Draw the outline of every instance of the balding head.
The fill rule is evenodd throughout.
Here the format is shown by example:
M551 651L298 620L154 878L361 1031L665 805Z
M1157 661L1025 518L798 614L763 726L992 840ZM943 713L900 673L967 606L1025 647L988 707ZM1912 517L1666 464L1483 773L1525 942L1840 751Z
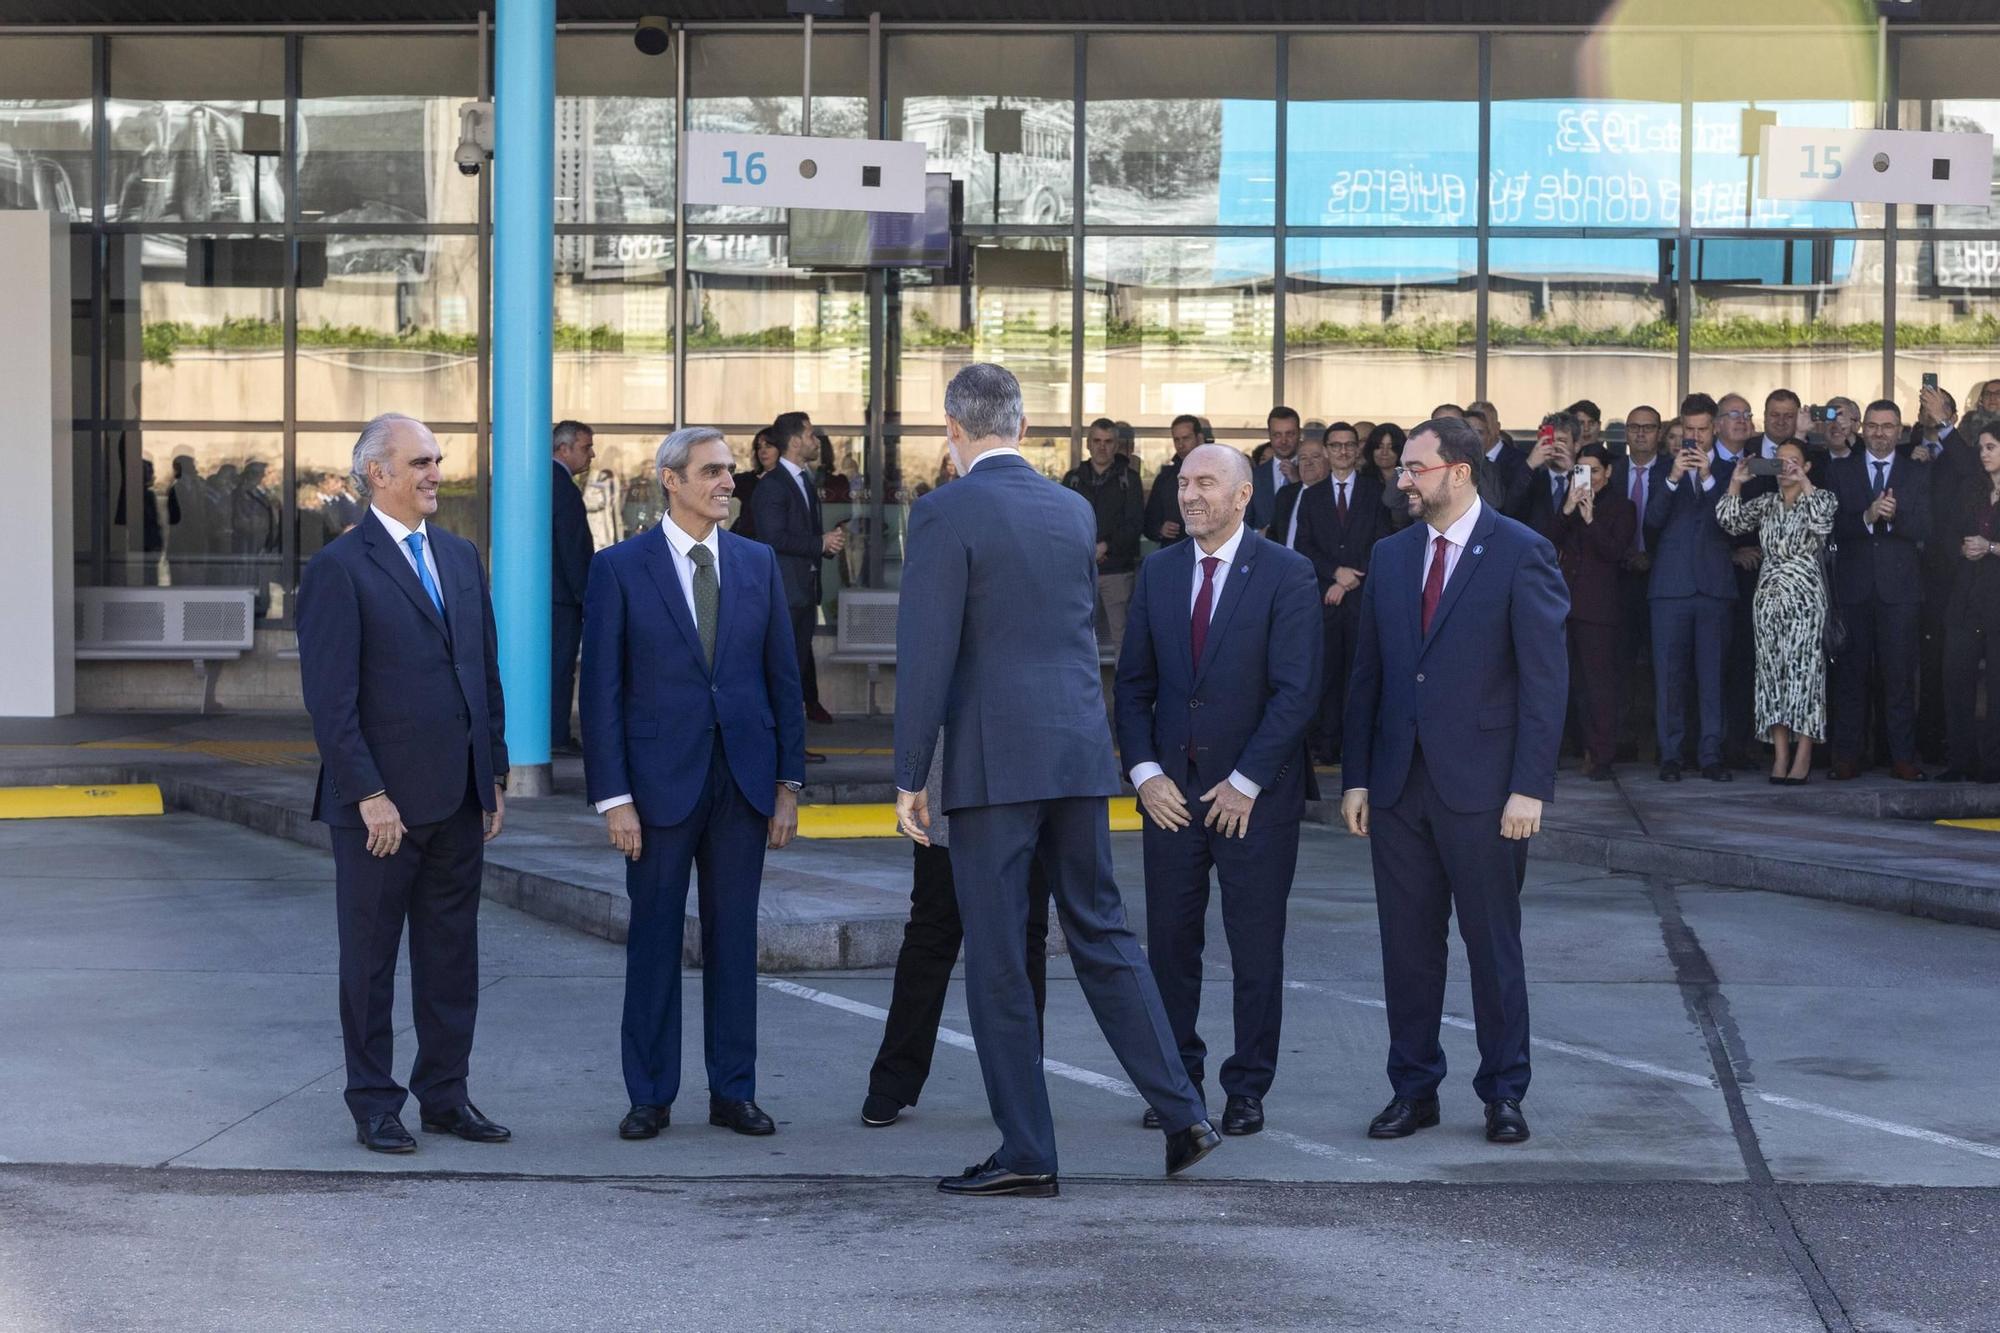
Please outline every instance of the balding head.
M1228 540L1241 523L1254 489L1251 465L1241 451L1225 445L1203 445L1192 450L1182 462L1178 479L1178 493L1184 525L1188 533L1209 550Z

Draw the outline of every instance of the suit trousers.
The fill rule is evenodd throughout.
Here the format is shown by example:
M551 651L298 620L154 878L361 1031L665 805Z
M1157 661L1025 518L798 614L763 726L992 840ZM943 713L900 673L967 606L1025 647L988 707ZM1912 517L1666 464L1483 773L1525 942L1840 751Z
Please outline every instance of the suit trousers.
M913 845L913 881L910 912L897 962L885 1032L869 1076L869 1090L906 1106L915 1106L929 1074L950 977L959 955L963 935L949 850L945 847ZM1028 913L1025 943L1027 969L1038 1018L1045 1009L1049 888L1038 861L1031 863L1028 888Z
M641 856L625 868L631 908L621 1040L623 1073L630 1102L636 1105L671 1105L679 1092L681 1077L682 981L681 962L690 871L697 872L706 1073L711 1097L747 1101L755 1096L757 915L768 823L737 787L719 733L713 735L707 788L685 820L670 827L644 826Z
M1871 597L1863 602L1843 603L1840 608L1848 636L1847 648L1835 662L1834 687L1840 704L1835 714L1832 750L1837 760L1858 762L1864 747L1864 726L1869 714L1871 669L1878 671L1883 693L1882 707L1891 759L1899 763L1917 763L1915 690L1920 648L1920 606L1916 604L1890 604Z
M1205 1083L1206 1046L1196 1030L1202 995L1205 930L1212 870L1220 883L1222 921L1232 972L1234 1050L1219 1070L1223 1093L1263 1099L1272 1085L1279 1048L1283 991L1283 959L1287 904L1296 868L1300 831L1298 820L1260 820L1254 806L1246 837L1233 839L1203 826L1209 806L1193 797L1214 784L1191 774L1190 826L1171 832L1145 819L1143 829L1148 955L1185 1070L1197 1088Z
M550 683L551 719L551 746L562 746L569 742L573 734L571 723L575 700L575 680L582 633L583 607L556 601L551 607L551 649L552 653Z
M1322 699L1311 737L1313 753L1329 762L1336 762L1341 751L1343 719L1347 687L1357 644L1361 595L1358 591L1346 597L1338 607L1322 606L1323 654Z
M417 1048L409 1085L424 1112L441 1113L467 1101L466 1082L479 997L477 922L483 867L484 813L469 789L459 811L439 822L408 828L396 853L383 859L368 852L366 828L330 828L335 867L340 1009L347 1078L345 1099L356 1120L401 1110L408 1094L393 1076L395 972L406 919L409 927L410 984Z
M2000 779L2000 616L1989 611L1965 621L1952 621L1946 634L1943 669L1949 765L1968 776L1983 781ZM1978 715L1978 693L1983 678L1986 688L1986 714L1982 720Z
M1704 766L1722 762L1724 724L1723 677L1732 624L1732 605L1721 599L1694 593L1688 596L1654 598L1651 603L1654 677L1656 684L1656 720L1661 763L1681 761L1688 716L1686 693L1691 680L1698 698L1699 732L1697 762Z
M1620 694L1618 739L1620 750L1628 746L1638 753L1645 739L1658 737L1654 723L1656 683L1653 678L1651 642L1651 614L1648 596L1649 574L1627 570L1620 574L1621 625L1617 656L1619 668Z
M1058 1170L1053 1124L1042 1068L1042 1046L1025 957L1030 862L1041 857L1079 984L1105 1038L1143 1099L1158 1112L1164 1129L1173 1133L1207 1118L1183 1067L1153 976L1125 914L1112 870L1106 799L1102 797L1076 797L951 810L951 855L965 937L965 971L969 1014L991 1111L1002 1135L998 1164L1015 1172L1042 1173Z
M1735 570L1740 595L1731 607L1731 627L1725 647L1723 686L1724 720L1724 753L1731 762L1746 760L1753 755L1755 741L1754 706L1756 632L1753 617L1754 594L1759 576L1757 571Z
M1571 680L1578 686L1580 727L1584 749L1596 765L1609 765L1615 760L1618 704L1624 694L1619 657L1619 627L1572 620L1568 622Z
M816 604L811 606L789 608L789 613L804 704L808 710L820 706L813 639L818 619L818 608Z
M1455 909L1467 956L1480 1061L1472 1086L1482 1102L1524 1097L1530 1080L1528 1000L1521 941L1520 891L1526 870L1527 844L1501 837L1501 808L1463 815L1448 808L1420 751L1396 804L1372 811L1370 838L1382 946L1390 1044L1387 1071L1395 1096L1416 1100L1434 1096L1447 1071L1439 1036L1445 992L1449 921Z

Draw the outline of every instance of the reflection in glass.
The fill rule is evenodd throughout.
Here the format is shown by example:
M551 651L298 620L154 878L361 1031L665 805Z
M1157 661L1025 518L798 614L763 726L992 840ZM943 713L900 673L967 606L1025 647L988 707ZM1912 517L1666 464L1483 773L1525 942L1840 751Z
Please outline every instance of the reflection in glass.
M113 234L106 237L107 415L150 420L279 420L283 414L283 243L273 238L227 238L161 234ZM237 280L261 285L209 285L230 256L242 261Z
M458 105L477 95L477 48L470 37L386 36L308 36L302 39L299 185L301 222L332 224L470 222L477 218L478 178L460 174L451 158L459 136Z
M386 411L398 411L425 421L469 421L476 414L478 273L475 237L406 235L325 237L326 275L323 286L302 286L298 294L298 416L306 421L360 421Z
M1285 400L1307 419L1413 423L1425 419L1435 404L1475 397L1476 249L1471 239L1383 238L1292 238L1287 245Z
M798 135L801 125L802 74L799 37L734 33L697 34L689 39L688 128L693 131ZM858 138L867 136L867 39L861 35L816 35L813 47L812 134L817 137ZM710 224L784 221L784 210L737 205L701 205L688 208L689 222Z
M253 589L259 618L285 616L282 557L282 441L275 433L189 432L132 427L106 432L108 473L113 505L109 523L112 558L106 571L113 586L209 586Z
M1271 37L1122 35L1093 35L1087 39L1086 128L1088 221L1106 224L1256 225L1274 221L1276 188L1275 47Z
M609 236L558 236L556 261L554 397L556 415L590 421L663 423L672 421L672 244L668 237L624 234Z
M784 411L802 407L822 423L854 423L865 419L869 359L864 279L858 273L810 274L788 268L782 236L689 236L687 311L685 319L687 421L715 425L768 422Z
M890 137L926 143L929 171L946 171L965 184L965 220L972 223L1057 224L1070 221L1073 202L1073 43L1068 36L1009 36L970 34L894 37L889 40ZM995 153L987 138L988 120L996 110L1004 122L1020 116L1020 145Z
M347 480L357 433L301 431L296 438L297 491L294 511L301 561L366 516L367 504ZM469 433L436 433L442 456L438 511L429 521L486 549L486 526L477 488L477 451L475 437Z
M971 282L947 270L906 270L891 295L897 318L894 409L900 421L942 425L944 387L960 368L975 361L1001 362L1020 379L1031 429L1058 426L1066 431L1070 407L1072 301L1065 242L1036 239L1010 239L979 244L972 249Z
M1897 125L1907 129L2000 135L2000 101L1994 71L2000 59L2000 35L1965 33L1920 34L1906 31L1897 41L1899 111ZM1906 226L1992 230L2000 227L2000 192L1981 204L1926 206L1900 205L1900 221ZM1933 261L1938 271L1950 277L1967 276L1990 283L2000 271L2000 249L1983 242L1943 242Z
M1678 323L1673 307L1672 242L1649 240L1495 239L1490 246L1488 393L1508 430L1529 431L1547 414L1585 397L1598 403L1608 421L1621 416L1629 405L1671 403L1677 370Z
M1287 218L1293 226L1467 226L1475 224L1478 165L1478 49L1475 35L1298 35L1290 40L1287 118ZM1422 68L1427 76L1413 82L1408 74Z
M1875 397L1882 378L1883 320L1881 242L1871 240L1699 240L1693 243L1694 308L1691 335L1690 387L1713 394L1740 392L1760 411L1765 393L1780 387L1790 388L1809 404L1842 394L1863 404Z
M1218 429L1262 424L1272 404L1272 351L1273 341L1272 242L1261 238L1117 238L1090 238L1085 249L1085 369L1081 410L1085 419L1101 415L1159 428L1181 413L1200 415Z
M656 526L662 517L663 499L654 476L653 461L664 432L625 433L614 426L596 430L595 423L584 417L585 423L593 425L594 458L586 472L575 479L584 497L588 528L598 550Z
M1952 395L1962 414L1972 412L1985 383L2000 372L2000 313L1996 313L1995 288L2000 285L2000 239L1927 241L1900 247L1897 280L1897 350L1894 394L1904 406L1906 419L1913 416L1924 373L1936 373L1939 385ZM2000 403L1982 410L1989 414L2000 413Z
M556 66L556 222L661 224L671 219L674 183L673 62L671 56L650 57L638 52L625 34L565 33L558 35Z
M105 211L109 221L282 221L285 207L282 157L271 148L281 129L284 112L282 40L278 38L117 36L109 39L110 93L106 108L109 131L109 180Z
M12 37L0 45L0 209L48 211L86 222L92 210L94 177L90 53L88 39Z

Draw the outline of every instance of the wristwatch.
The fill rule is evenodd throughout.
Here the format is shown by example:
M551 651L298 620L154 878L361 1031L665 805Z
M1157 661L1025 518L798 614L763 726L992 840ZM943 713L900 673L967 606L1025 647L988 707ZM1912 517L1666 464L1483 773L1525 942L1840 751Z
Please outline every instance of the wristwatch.
M803 784L797 781L789 780L781 780L782 785L795 794L801 790Z

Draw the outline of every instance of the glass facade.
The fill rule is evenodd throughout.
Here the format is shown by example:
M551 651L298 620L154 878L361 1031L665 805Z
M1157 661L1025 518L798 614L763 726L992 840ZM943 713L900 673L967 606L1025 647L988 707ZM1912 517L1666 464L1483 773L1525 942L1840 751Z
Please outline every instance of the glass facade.
M2000 33L1894 25L1786 34L1787 59L1749 69L1745 36L1660 29L1005 29L827 24L813 47L813 133L917 139L956 185L963 243L943 269L821 269L796 265L783 211L686 205L676 196L676 129L795 133L802 127L797 29L689 26L662 58L640 56L623 28L566 27L556 42L555 412L595 426L599 457L583 484L594 535L608 544L659 520L649 456L661 433L682 422L720 426L748 468L753 433L780 411L804 407L830 439L821 462L829 521L846 520L853 540L827 577L829 620L842 587L895 585L906 506L938 479L944 383L970 359L1000 360L1024 381L1032 459L1060 476L1099 415L1130 424L1145 479L1169 456L1167 424L1184 411L1248 448L1278 401L1310 420L1418 421L1437 403L1488 399L1516 432L1578 397L1597 400L1610 424L1641 402L1667 411L1685 390L1913 399L1926 372L1963 397L2000 371L2000 204L1932 209L1764 199L1754 141L1761 125L2000 130ZM0 43L0 206L53 209L73 221L80 581L252 585L267 623L286 624L298 570L352 509L340 480L357 425L386 409L423 417L446 444L448 525L487 542L490 255L480 232L489 181L456 172L457 109L483 82L474 32L21 35Z

